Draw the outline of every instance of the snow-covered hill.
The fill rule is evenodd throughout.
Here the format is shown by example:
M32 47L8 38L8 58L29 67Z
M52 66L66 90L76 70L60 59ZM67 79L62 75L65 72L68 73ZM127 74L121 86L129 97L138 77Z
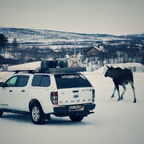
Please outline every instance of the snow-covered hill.
M106 34L88 34L78 33L66 32L49 30L37 29L16 28L15 28L2 28L1 26L0 31L0 33L3 33L7 38L8 36L9 42L12 42L15 37L19 43L39 43L48 44L56 42L54 43L58 44L75 44L75 43L83 45L85 43L89 44L97 42L107 41L114 40L126 40L127 38L123 36L117 36Z
M17 41L22 47L31 47L36 46L40 48L50 48L54 49L69 48L75 48L73 47L80 48L86 48L91 47L95 45L110 46L108 45L115 46L120 46L129 48L141 48L144 43L144 34L123 35L119 36L118 36L107 34L94 34L78 33L59 31L50 30L40 29L17 28L8 28L0 27L0 33L3 33L8 39L10 44L11 43L12 43L15 37ZM134 45L130 47L130 43L133 43Z

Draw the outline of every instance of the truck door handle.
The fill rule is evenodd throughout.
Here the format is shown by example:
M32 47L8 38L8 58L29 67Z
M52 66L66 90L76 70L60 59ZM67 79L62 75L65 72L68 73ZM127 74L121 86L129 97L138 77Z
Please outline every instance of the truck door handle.
M78 90L74 90L73 93L78 93L79 91Z
M9 92L12 92L12 90L9 90Z
M21 92L25 92L25 90L21 90Z

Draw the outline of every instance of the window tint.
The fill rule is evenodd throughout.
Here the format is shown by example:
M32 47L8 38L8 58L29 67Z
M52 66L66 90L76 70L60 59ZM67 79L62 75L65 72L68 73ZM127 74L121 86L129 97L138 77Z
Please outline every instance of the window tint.
M50 80L49 76L42 76L42 77L41 81L40 86L46 87L50 85Z
M19 76L17 82L16 86L18 87L22 87L26 86L29 78L29 76Z
M47 75L36 75L33 77L32 86L48 87L50 84L50 77Z
M40 80L41 82L42 75L36 75L33 77L32 86L39 86L40 84Z
M20 76L15 76L11 78L6 82L4 86L7 87L22 87L26 86L29 78L29 76L20 75L22 76L18 75Z
M83 75L79 74L58 74L60 75L55 75L56 82L57 86L58 89L69 88L85 87L92 87L90 83Z

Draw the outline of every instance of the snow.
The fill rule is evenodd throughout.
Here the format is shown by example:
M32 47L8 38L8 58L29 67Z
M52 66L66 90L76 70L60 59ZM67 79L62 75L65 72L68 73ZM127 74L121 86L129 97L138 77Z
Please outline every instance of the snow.
M4 113L3 117L0 120L0 144L61 144L89 144L87 143L94 144L143 144L144 142L144 95L143 97L144 91L143 85L144 81L144 73L134 73L135 86L137 99L137 103L135 105L133 102L133 94L130 85L127 86L127 90L122 101L117 102L117 92L112 100L110 97L113 91L113 84L111 78L105 78L102 73L90 72L92 73L88 72L84 74L90 81L94 87L96 91L96 102L97 106L94 111L95 113L88 116L82 122L76 123L70 121L68 117L60 118L53 116L51 120L46 122L46 124L42 125L34 125L31 121L30 117L21 115L15 114Z

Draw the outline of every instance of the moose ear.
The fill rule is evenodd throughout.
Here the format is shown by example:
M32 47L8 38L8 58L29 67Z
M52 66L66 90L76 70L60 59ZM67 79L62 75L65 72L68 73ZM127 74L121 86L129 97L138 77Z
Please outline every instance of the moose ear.
M106 66L109 70L110 67L107 65Z

